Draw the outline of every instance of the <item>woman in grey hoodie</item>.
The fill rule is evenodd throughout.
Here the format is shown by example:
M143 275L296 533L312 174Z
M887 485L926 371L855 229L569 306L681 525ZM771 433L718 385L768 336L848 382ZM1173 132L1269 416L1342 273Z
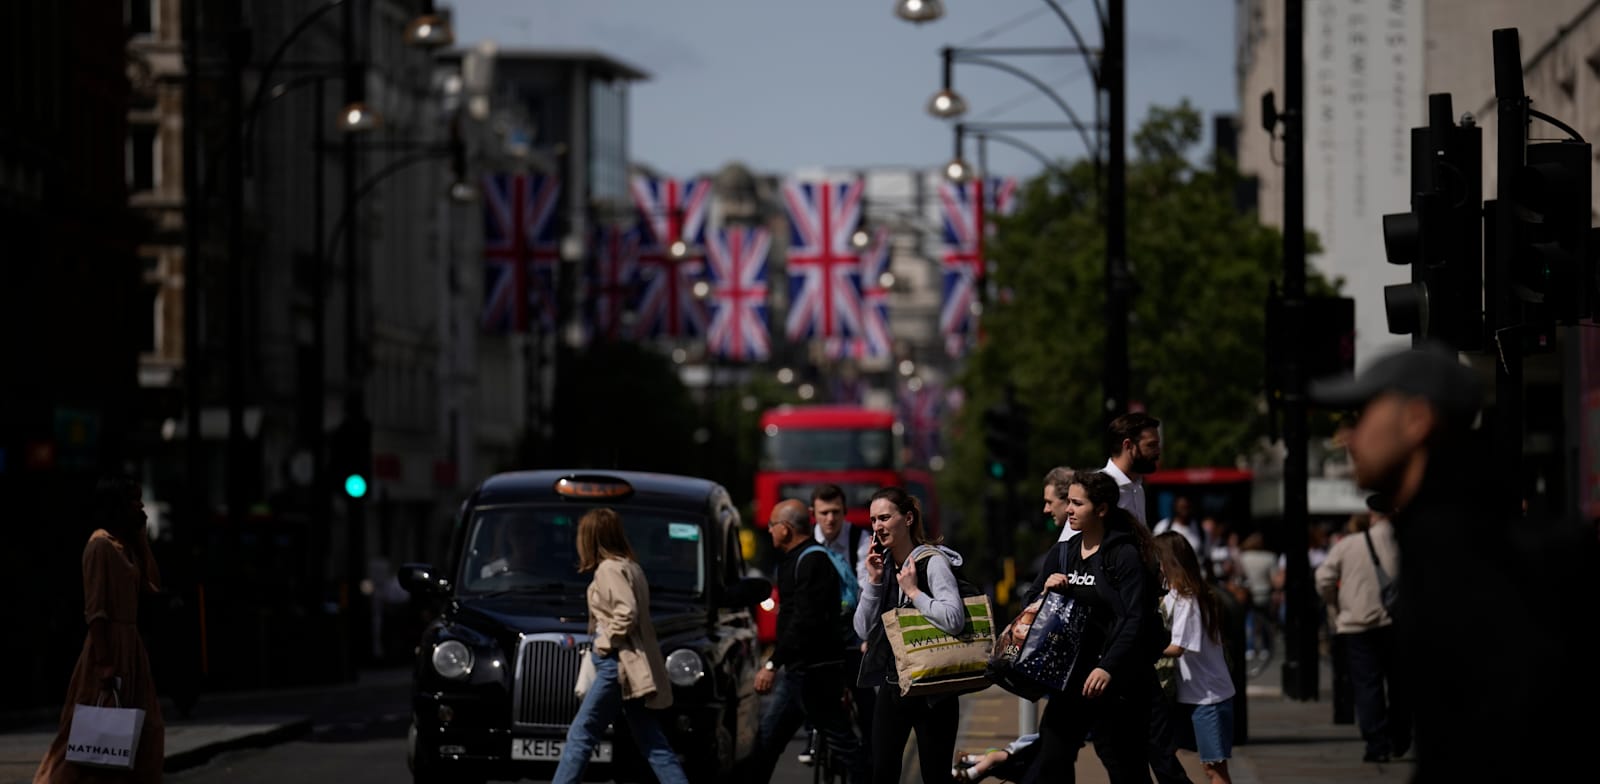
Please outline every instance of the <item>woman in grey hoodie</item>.
M893 657L881 620L882 613L896 607L916 607L937 629L958 635L967 621L954 569L962 564L961 555L928 538L919 501L900 487L886 487L873 495L869 508L874 543L865 563L868 578L854 616L854 630L867 644L858 685L877 689L872 728L872 781L876 784L899 784L901 776L901 754L910 733L916 731L923 783L940 784L952 781L950 765L959 724L959 701L955 694L905 697L900 694Z

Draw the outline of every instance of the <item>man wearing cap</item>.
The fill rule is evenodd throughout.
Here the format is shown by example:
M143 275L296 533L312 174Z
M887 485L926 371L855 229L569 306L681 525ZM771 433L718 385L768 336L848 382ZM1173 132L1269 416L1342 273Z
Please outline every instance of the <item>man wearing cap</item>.
M1497 513L1494 494L1517 493L1523 478L1494 474L1491 455L1473 429L1485 386L1451 349L1431 345L1390 354L1375 361L1359 376L1320 380L1310 387L1311 400L1330 408L1359 412L1348 444L1357 484L1392 498L1400 556L1400 598L1396 622L1402 678L1415 708L1416 782L1563 780L1574 770L1589 767L1593 739L1600 736L1600 695L1592 666L1592 618L1569 607L1579 597L1592 596L1600 570L1593 529L1551 521L1521 520Z

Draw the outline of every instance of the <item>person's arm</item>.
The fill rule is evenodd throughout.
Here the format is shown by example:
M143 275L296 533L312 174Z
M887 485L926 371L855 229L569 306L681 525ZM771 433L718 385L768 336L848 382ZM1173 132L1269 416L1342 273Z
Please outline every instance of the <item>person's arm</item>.
M115 547L109 540L102 538L91 538L83 551L81 564L83 585L85 621L88 625L88 647L94 674L104 687L116 674L114 652L111 647L109 630L110 582L107 577Z
M1172 610L1171 640L1166 654L1170 656L1177 656L1185 652L1199 653L1206 634L1198 604L1194 597L1180 595L1175 597ZM1178 652L1172 652L1175 647Z
M869 531L859 531L857 535L857 553L854 561L856 578L858 583L859 590L863 590L870 581L867 571L866 561L870 553L872 536Z
M959 587L947 558L940 554L917 561L917 568L925 570L931 595L919 591L912 599L912 604L937 628L951 635L958 634L967 623L965 608L959 592Z
M1061 543L1057 542L1050 547L1046 554L1039 571L1030 585L1022 603L1022 607L1027 607L1042 595L1045 582L1049 576L1061 570L1060 561Z
M636 625L637 609L633 590L628 578L626 565L617 562L613 559L605 559L597 569L595 579L600 584L597 599L601 606L591 609L592 613L606 620L601 627L605 633L597 636L594 642L594 649L602 657L609 656L618 643L625 642Z
M1315 571L1315 587L1317 592L1330 607L1337 607L1338 587L1341 576L1343 548L1336 545L1330 551L1328 556Z
M1111 626L1109 642L1097 667L1109 673L1116 673L1134 649L1139 633L1152 610L1143 568L1136 546L1121 546L1111 551L1104 567L1111 580L1117 604L1117 621Z
M881 623L880 617L881 613L880 606L884 589L880 583L867 579L861 583L861 593L853 620L853 627L858 638L866 640L873 627ZM887 579L887 567L884 575Z

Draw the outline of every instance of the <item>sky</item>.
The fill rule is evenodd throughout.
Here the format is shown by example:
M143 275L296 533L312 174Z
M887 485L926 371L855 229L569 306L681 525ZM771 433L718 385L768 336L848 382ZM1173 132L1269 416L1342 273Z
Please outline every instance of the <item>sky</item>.
M632 89L631 151L633 159L675 176L693 176L737 161L759 171L784 172L813 168L936 167L952 157L954 135L947 122L927 115L924 105L941 84L940 47L1072 47L1071 33L1043 0L947 0L945 17L917 26L893 15L894 0L445 0L454 13L459 48L490 39L502 48L593 49L651 74ZM1234 0L1133 0L1127 2L1128 124L1130 134L1152 106L1171 106L1188 99L1208 119L1238 109L1234 68ZM1056 122L1067 116L1040 91L1015 75L974 65L957 65L953 82L970 104L967 121ZM1093 89L1081 56L1002 57L1052 86L1085 122L1093 116ZM1071 129L1013 133L1052 159L1084 157L1082 137ZM994 174L1028 176L1042 168L1030 155L991 141L987 159ZM1057 0L1091 47L1100 46L1093 0Z

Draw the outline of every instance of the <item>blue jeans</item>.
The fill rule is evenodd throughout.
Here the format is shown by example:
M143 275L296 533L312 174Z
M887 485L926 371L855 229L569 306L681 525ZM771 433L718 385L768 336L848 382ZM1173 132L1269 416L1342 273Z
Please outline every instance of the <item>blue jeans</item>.
M1234 722L1233 699L1228 699L1215 704L1183 706L1193 711L1190 717L1196 743L1196 748L1202 763L1224 762L1231 758Z
M576 784L581 781L594 747L608 724L612 723L619 710L626 719L638 747L661 784L688 784L688 780L653 711L645 707L642 699L623 700L619 680L616 656L598 657L591 651L597 674L569 728L560 761L551 784Z

